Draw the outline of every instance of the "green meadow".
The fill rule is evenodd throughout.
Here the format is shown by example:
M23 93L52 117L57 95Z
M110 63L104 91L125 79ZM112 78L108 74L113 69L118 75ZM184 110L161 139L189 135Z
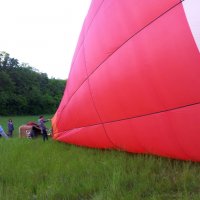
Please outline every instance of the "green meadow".
M59 200L139 200L143 199L158 200L169 200L173 199L178 200L200 200L200 163L180 161L156 156L131 154L124 152L112 150L101 150L78 147L58 142L50 139L44 143L41 137L34 139L18 138L18 126L30 121L37 121L37 116L25 116L23 117L12 117L15 127L14 137L9 139L0 138L0 200ZM9 117L0 117L0 123L6 131L6 124ZM49 119L52 116L44 116Z

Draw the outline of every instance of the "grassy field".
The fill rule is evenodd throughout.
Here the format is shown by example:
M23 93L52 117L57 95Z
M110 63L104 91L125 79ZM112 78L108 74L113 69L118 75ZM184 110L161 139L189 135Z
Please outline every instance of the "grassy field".
M8 140L0 138L0 200L19 200L24 199L29 200L65 200L127 200L139 200L143 199L158 200L178 199L183 200L200 199L200 163L186 162L163 158L154 156L129 154L124 152L105 150L88 149L65 144L54 141L50 139L48 142L43 142L41 138L33 139L19 139L16 128L15 137ZM36 121L37 117L26 116L28 117L12 117L16 127L27 121ZM7 117L0 117L0 123L6 128Z

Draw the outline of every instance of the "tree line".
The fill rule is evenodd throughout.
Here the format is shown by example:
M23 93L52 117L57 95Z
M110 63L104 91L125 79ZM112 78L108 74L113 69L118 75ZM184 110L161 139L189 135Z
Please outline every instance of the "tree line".
M0 115L24 115L47 114L51 114L55 112L59 104L63 94L66 82L66 80L57 79L53 78L48 78L47 73L41 73L36 69L32 67L26 63L21 63L15 58L10 57L8 53L0 51Z

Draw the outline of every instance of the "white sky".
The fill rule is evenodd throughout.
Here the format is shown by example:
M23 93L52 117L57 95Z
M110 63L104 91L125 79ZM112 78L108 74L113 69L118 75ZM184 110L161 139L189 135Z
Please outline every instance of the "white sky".
M91 0L0 0L0 51L5 51L10 54L10 56L15 58L22 62L28 63L33 67L40 71L48 74L49 78L53 77L57 78L66 79L68 76L72 59L78 39L82 26L84 20L90 6Z

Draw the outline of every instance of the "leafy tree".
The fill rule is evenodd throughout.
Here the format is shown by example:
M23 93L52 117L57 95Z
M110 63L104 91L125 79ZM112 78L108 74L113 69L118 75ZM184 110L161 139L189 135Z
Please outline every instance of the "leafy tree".
M56 110L62 97L66 82L66 80L62 80L53 78L49 79L46 73L41 73L36 69L25 63L20 64L18 60L14 58L11 58L9 54L5 52L0 52L0 115L9 115L35 114L54 113Z

